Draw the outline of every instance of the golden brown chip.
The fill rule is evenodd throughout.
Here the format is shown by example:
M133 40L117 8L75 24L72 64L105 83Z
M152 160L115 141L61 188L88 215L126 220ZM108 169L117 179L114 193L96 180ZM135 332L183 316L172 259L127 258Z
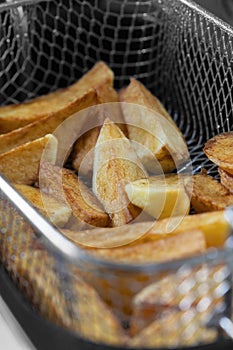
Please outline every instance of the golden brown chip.
M63 229L62 232L65 236L75 243L86 246L100 248L111 248L125 245L131 243L133 243L139 239L147 233L153 226L155 222L151 221L149 222L145 222L123 225L119 227L89 229L83 230ZM161 239L161 234L159 234L157 239Z
M7 106L0 108L0 133L5 133L24 126L51 114L55 115L74 103L79 98L89 90L97 87L103 84L108 84L112 85L113 81L113 72L103 62L99 62L88 72L83 77L70 87L56 91L47 95L36 98L28 102L20 104Z
M233 132L229 132L227 133L223 133L216 136L207 141L206 145L205 143L204 151L208 158L214 163L224 170L231 174L233 174Z
M109 248L129 244L139 243L139 241L148 242L163 239L170 236L198 229L202 231L205 237L207 247L222 247L230 233L230 225L225 216L224 211L215 211L181 217L177 217L154 221L142 222L133 224L129 224L118 227L110 228L98 228L93 230L85 229L82 231L78 230L62 230L63 233L71 240L75 243L92 247Z
M169 236L159 240L146 242L138 240L135 244L127 245L110 249L86 248L87 253L91 254L98 257L112 261L124 263L139 263L144 264L148 263L169 261L199 254L206 250L206 244L204 234L199 230L193 230L175 235Z
M127 338L119 322L104 302L100 298L96 291L82 280L78 278L71 284L70 289L73 300L70 306L73 313L74 324L71 328L79 334L87 339L100 343L119 345L123 345L127 343Z
M53 135L49 134L43 137L32 141L17 147L1 155L0 156L0 170L1 174L5 176L7 180L13 183L29 185L33 184L37 181L38 177L38 171L43 152L46 147L46 160L54 164L56 160L57 152L57 139Z
M117 93L112 86L106 84L96 88L97 100L98 104L108 104L100 108L96 109L96 115L94 115L95 120L94 124L99 126L93 127L90 119L90 130L86 131L76 142L73 149L72 156L72 164L74 169L82 175L90 177L93 171L94 151L95 146L102 126L104 122L106 114L111 114L117 120L122 131L126 134L126 128L122 114L120 104L114 103L119 101L119 97ZM87 128L86 124L84 128Z
M139 160L130 142L116 125L108 119L106 119L96 143L94 160L93 181L93 191L102 203L106 211L110 216L112 220L113 226L119 226L128 223L138 216L141 210L130 203L125 190L125 186L128 182L147 177L146 172Z
M137 335L136 334L155 320L160 318L165 313L173 312L174 310L178 311L180 307L187 309L194 307L198 309L203 308L212 308L213 311L224 307L221 289L229 273L226 267L222 265L214 266L203 265L203 266L192 269L188 268L169 274L141 290L133 299L133 312L130 323L130 331L132 335Z
M207 328L207 324L210 318L211 312L198 312L194 307L186 311L174 311L155 321L145 328L129 342L129 345L133 347L154 348L176 348L186 346L193 346L201 344L210 344L217 340L218 333L216 329L212 328Z
M220 168L218 168L218 171L220 175L220 178L221 184L229 190L229 192L233 193L233 174L231 174L224 170Z
M32 205L43 215L51 221L51 223L60 227L64 227L69 220L71 215L71 209L67 206L63 204L65 203L60 202L50 195L43 193L37 188L25 185L19 185L15 184L14 186L29 202Z
M223 246L225 242L231 231L230 224L226 219L223 211L212 211L214 212L209 212L181 217L177 217L160 220L156 221L146 235L142 237L142 240L146 242L152 240L157 240L159 236L164 236L172 234L177 234L191 230L199 229L204 233L206 241L207 247L219 247Z
M16 147L25 143L44 136L48 133L53 133L56 128L66 119L73 114L91 106L97 104L97 96L95 90L92 89L86 92L81 95L77 93L77 98L62 109L55 113L50 114L25 126L2 135L0 135L0 154L8 151ZM82 127L80 119L79 123L80 131Z
M176 166L185 161L188 157L188 151L182 135L175 123L158 99L154 96L138 81L132 78L131 78L129 86L123 89L120 93L120 98L123 103L122 106L124 117L127 124L128 134L130 139L136 141L135 147L140 158L144 166L150 171L156 173L161 172L161 167L164 172L168 172L176 168ZM145 108L140 108L141 105Z
M233 195L229 193L228 189L227 189L220 183L212 177L204 174L200 174L193 176L192 187L191 192L188 184L186 187L188 192L191 198L191 203L193 207L197 213L212 211L221 210L225 209L228 206L233 204Z
M54 166L45 162L41 164L39 178L39 184L41 191L50 194L59 200L67 203L70 207L72 211L73 215L83 222L87 223L93 226L97 226L102 227L108 226L110 222L109 216L104 212L101 205L97 199L94 195L88 188L73 172L69 170L64 168L62 169L56 166Z

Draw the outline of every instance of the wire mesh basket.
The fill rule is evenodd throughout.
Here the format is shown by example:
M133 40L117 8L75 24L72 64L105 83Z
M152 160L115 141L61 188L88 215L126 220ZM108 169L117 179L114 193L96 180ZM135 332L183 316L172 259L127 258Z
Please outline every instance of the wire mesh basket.
M160 98L171 114L187 140L194 172L198 172L204 166L211 175L217 176L216 167L206 159L202 152L203 145L211 136L233 129L232 91L233 81L233 30L188 0L55 0L22 0L0 4L0 104L4 105L24 101L71 84L98 61L102 60L109 64L116 76L116 87L119 88L126 84L130 76L135 76ZM221 346L223 340L231 336L232 322L232 282L233 260L229 248L211 251L203 256L170 263L143 265L128 265L107 262L90 256L72 244L38 214L5 180L1 178L0 220L1 224L0 237L2 262L18 286L30 300L34 308L51 321L76 333L79 337L92 341L93 348L98 344L124 348L177 348L213 344ZM151 297L145 302L145 295Z

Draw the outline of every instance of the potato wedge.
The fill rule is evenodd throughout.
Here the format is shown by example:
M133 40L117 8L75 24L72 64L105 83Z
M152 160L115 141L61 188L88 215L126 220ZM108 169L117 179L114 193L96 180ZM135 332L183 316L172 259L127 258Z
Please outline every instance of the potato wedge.
M220 168L218 168L218 171L220 175L220 180L222 185L231 193L233 193L233 174L231 174L224 170Z
M227 133L222 133L214 137L207 141L206 145L205 143L204 151L208 158L214 163L224 170L231 174L233 174L233 132L229 132Z
M122 104L122 108L125 120L127 124L128 134L130 139L136 141L134 145L141 160L146 169L154 173L161 173L161 171L168 172L174 169L188 158L188 150L181 132L176 125L168 113L158 99L154 96L138 81L132 78L131 78L129 86L120 92L120 98L122 102L127 102ZM145 146L140 148L139 145Z
M41 164L39 178L39 186L42 192L52 195L57 199L67 204L71 208L73 216L75 216L78 220L93 226L104 227L109 226L110 222L109 216L103 210L101 205L95 196L81 180L71 171L67 169L54 166L45 162Z
M53 133L56 128L65 120L70 116L75 113L81 110L89 107L97 103L97 96L95 91L92 89L82 95L79 93L75 99L62 109L58 111L33 122L25 126L2 135L0 135L0 154L7 152L13 148L14 148L25 143L44 136L49 133ZM82 129L81 120L80 122L79 128Z
M69 229L63 229L62 232L65 236L75 243L81 245L92 247L101 248L112 248L136 242L142 237L151 229L153 229L154 221L148 222L143 222L131 224L123 225L119 227L103 228L79 230L74 231ZM158 235L158 239L161 239L161 235Z
M113 86L114 76L114 74L112 70L102 61L100 61L97 63L85 74L74 84L70 86L69 90L72 92L76 93L80 91L83 93L87 91L91 88L97 89L103 86Z
M129 199L133 204L139 207L144 210L152 216L157 219L161 219L172 216L187 215L190 209L190 200L186 192L184 184L184 177L174 174L163 176L157 176L149 177L148 180L141 179L130 183L126 185L125 189Z
M213 266L203 265L194 269L187 268L172 274L173 273L168 274L157 281L141 290L133 299L133 312L130 323L130 331L131 335L135 335L155 320L160 318L163 314L179 310L179 308L186 305L187 310L193 307L200 308L204 300L209 300L205 304L206 308L212 308L213 312L216 307L220 307L224 302L221 292L218 293L229 273L226 267L222 265Z
M130 340L129 345L133 347L144 348L176 348L188 346L193 346L203 344L210 344L217 340L218 333L216 329L207 327L208 322L211 317L211 311L209 310L205 312L197 312L196 308L192 308L185 311L173 311L158 320L156 320L144 329L132 339Z
M60 202L50 195L44 194L37 188L31 186L14 184L14 186L29 202L32 206L39 210L41 214L51 221L51 223L60 227L64 227L69 220L71 216L71 209L67 206L63 204L65 203Z
M63 110L68 108L68 106L73 104L76 100L92 88L95 88L105 84L113 85L113 72L103 62L99 62L79 80L74 84L67 88L59 90L49 94L34 99L28 102L15 105L5 106L0 108L0 133L6 133L26 125L51 114L55 115Z
M226 220L224 211L216 211L193 215L189 215L180 217L167 218L162 220L137 223L124 225L119 227L109 228L97 228L93 230L87 229L82 231L76 230L76 231L64 229L62 231L67 237L75 243L81 245L99 248L109 248L121 246L128 244L138 244L140 241L145 242L154 241L166 238L169 236L175 235L197 229L202 231L205 237L207 247L222 247L231 232L230 223Z
M208 212L194 215L190 215L183 217L177 217L156 221L146 235L141 238L146 242L152 240L157 240L161 234L163 238L166 234L168 235L173 234L177 234L191 230L199 229L204 233L207 247L219 247L223 246L225 242L231 231L231 228L229 223L225 217L224 211L216 211L212 212Z
M72 155L72 165L75 170L80 173L84 176L91 177L93 172L94 152L94 148L96 144L100 131L105 119L105 113L110 114L117 120L122 131L126 134L127 130L124 121L120 105L114 102L119 102L119 97L116 91L110 86L106 84L96 88L97 100L99 104L109 103L96 111L97 115L95 115L95 121L93 124L99 125L94 127L93 126L90 120L90 130L86 131L76 142L73 148ZM85 125L85 130L87 127Z
M212 177L204 174L199 174L194 176L193 177L192 189L191 191L188 184L186 187L188 192L191 197L191 203L196 212L199 213L211 211L222 210L228 206L233 204L233 195L220 183Z
M100 132L95 148L93 177L93 191L96 195L103 205L106 211L111 217L113 226L121 226L131 221L138 216L141 210L129 202L125 189L125 185L130 181L134 181L146 177L147 175L134 150L130 142L116 125L107 118Z
M206 244L204 234L199 230L191 230L184 233L180 233L179 235L172 235L160 240L146 242L138 241L134 244L109 249L87 248L86 246L87 253L91 254L95 256L115 262L128 263L136 263L144 264L148 263L169 261L202 253L206 250Z
M32 185L37 181L38 177L38 173L39 167L43 152L46 147L46 160L54 164L56 160L57 150L57 139L53 135L49 134L45 136L22 145L15 148L10 151L0 155L0 173L6 177L10 182L19 184Z

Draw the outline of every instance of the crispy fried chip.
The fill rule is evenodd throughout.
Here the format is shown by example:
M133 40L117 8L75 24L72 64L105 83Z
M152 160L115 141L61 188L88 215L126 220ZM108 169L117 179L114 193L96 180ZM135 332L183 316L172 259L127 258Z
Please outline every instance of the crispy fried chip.
M209 212L181 217L177 217L160 220L155 222L151 228L148 232L142 239L146 242L152 240L157 240L160 235L173 234L177 234L191 230L199 229L204 233L206 241L207 247L219 247L223 246L226 240L229 235L231 230L229 222L225 219L224 211L216 211L212 212Z
M182 135L175 123L158 99L154 96L138 81L132 78L131 79L129 86L124 89L120 92L120 98L123 103L122 106L124 117L127 124L128 133L130 139L135 141L144 146L144 148L135 146L138 154L144 166L151 172L161 172L161 168L158 167L158 161L164 172L168 172L174 169L180 163L186 160L188 156L188 151ZM141 105L145 108L140 108Z
M55 113L51 113L51 114L33 122L23 127L2 135L0 135L0 154L8 151L16 147L25 143L44 136L48 133L53 133L56 128L66 119L71 115L84 109L96 104L97 100L96 92L92 89L89 91L77 96L77 98L62 109ZM79 125L81 130L82 125Z
M194 255L204 252L206 249L206 244L204 234L199 230L192 230L176 235L169 236L159 240L144 242L139 240L134 243L136 244L127 245L110 249L86 248L87 252L88 253L101 258L116 262L127 263L136 263L144 264L148 263L169 261Z
M63 204L65 203L60 202L50 195L43 193L37 188L31 186L23 185L19 185L15 184L14 186L29 202L32 205L44 216L51 221L51 223L60 227L64 227L69 220L71 215L71 209L67 206Z
M212 211L221 210L225 209L228 206L233 204L233 195L228 191L229 190L212 177L204 174L200 174L193 176L192 187L191 192L188 184L186 187L188 192L191 198L191 203L193 207L197 213Z
M100 248L111 248L125 245L136 241L146 234L153 226L154 222L145 222L123 225L119 227L107 228L87 229L82 231L78 231L63 229L62 232L65 236L75 243L86 246ZM158 239L160 239L162 235L158 235Z
M103 62L99 62L77 82L70 87L56 91L47 95L39 97L28 102L16 105L5 106L0 108L0 132L5 133L24 126L51 114L53 115L60 114L62 110L67 109L69 105L74 104L77 99L84 95L89 90L92 88L96 88L101 85L106 83L111 84L113 83L113 72Z
M136 334L155 320L160 318L163 313L168 313L177 310L181 307L188 309L192 307L203 308L212 308L213 311L222 308L224 300L223 301L221 289L229 273L226 267L222 265L212 266L204 265L193 269L187 268L167 275L156 282L142 289L133 299L133 312L130 323L130 330L132 335L136 335Z
M95 122L98 126L93 127L90 120L90 130L86 131L76 142L73 149L72 156L72 164L74 169L78 172L85 176L91 177L93 170L94 152L94 148L96 144L100 131L105 119L105 113L113 115L120 124L121 130L125 133L127 132L120 106L121 105L114 102L119 102L119 97L117 93L112 86L106 84L96 88L97 98L99 104L103 104L107 103L107 105L97 109L95 117Z
M193 346L205 343L209 344L216 341L218 333L216 329L212 328L207 328L206 324L208 323L210 316L210 311L206 312L197 312L195 308L192 308L186 311L174 311L155 321L145 328L129 342L129 345L133 347L154 348L176 348L184 346Z
M94 226L103 227L108 226L110 222L109 217L103 210L101 205L97 199L94 195L82 181L71 171L67 169L63 168L63 169L45 162L40 166L39 184L41 191L50 194L59 200L60 200L68 204L72 210L73 215L83 222L87 223Z
M231 174L224 170L220 168L218 168L218 172L219 170L221 184L229 190L229 192L233 193L233 174Z
M29 185L33 184L37 181L38 175L38 171L43 152L46 147L46 159L48 162L55 163L56 159L57 151L57 139L52 135L49 134L43 137L32 141L17 147L1 155L0 156L0 170L1 174L5 176L9 181L13 183Z
M204 151L208 158L214 163L224 170L231 174L233 174L233 132L229 132L227 133L223 133L216 136L207 141L206 145L205 143Z
M137 180L146 177L147 175L134 150L130 142L116 125L108 119L106 119L97 141L95 149L93 176L93 191L102 203L106 211L110 216L112 220L113 226L119 226L128 223L138 216L141 210L129 202L125 189L125 186L128 182Z

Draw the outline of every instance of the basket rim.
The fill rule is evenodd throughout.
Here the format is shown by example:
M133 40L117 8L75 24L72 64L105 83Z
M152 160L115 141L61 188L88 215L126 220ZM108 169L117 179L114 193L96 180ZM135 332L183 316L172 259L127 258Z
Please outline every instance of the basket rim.
M209 21L213 23L225 31L229 34L233 36L233 27L229 24L215 15L215 14L206 9L199 4L194 1L196 0L179 0L177 1L185 5L196 12L203 16Z

